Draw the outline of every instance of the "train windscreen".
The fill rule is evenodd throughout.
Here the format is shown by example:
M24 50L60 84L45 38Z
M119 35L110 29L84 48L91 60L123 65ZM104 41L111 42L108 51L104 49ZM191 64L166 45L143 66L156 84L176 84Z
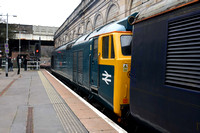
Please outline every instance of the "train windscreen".
M130 35L122 35L121 38L121 42L122 54L125 56L130 56L131 54L131 48L132 36Z

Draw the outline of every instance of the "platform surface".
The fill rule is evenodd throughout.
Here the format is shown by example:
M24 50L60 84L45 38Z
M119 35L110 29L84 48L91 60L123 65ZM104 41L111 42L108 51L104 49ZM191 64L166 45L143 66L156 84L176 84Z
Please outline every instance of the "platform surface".
M56 133L75 132L79 133L94 132L109 133L122 132L126 132L119 127L109 119L89 105L87 102L80 98L76 94L54 77L45 70L35 71L23 71L23 69L19 75L17 75L17 70L8 73L8 77L6 77L4 71L0 70L0 133Z

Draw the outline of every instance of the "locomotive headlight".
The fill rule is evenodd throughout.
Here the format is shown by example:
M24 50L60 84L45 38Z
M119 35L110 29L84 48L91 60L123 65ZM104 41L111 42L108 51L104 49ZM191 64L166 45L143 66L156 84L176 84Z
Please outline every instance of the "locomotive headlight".
M133 25L133 23L135 20L135 16L130 16L128 19L128 23L131 25Z

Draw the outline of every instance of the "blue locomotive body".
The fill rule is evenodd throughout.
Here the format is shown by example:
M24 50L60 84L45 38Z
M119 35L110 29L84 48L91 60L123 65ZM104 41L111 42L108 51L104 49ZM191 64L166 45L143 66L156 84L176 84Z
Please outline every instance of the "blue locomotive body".
M128 23L127 18L116 22L114 22L104 26L88 34L84 35L78 39L63 45L53 51L51 64L53 72L58 74L71 81L75 85L76 85L83 90L88 92L94 96L108 108L121 118L122 114L122 110L127 109L129 104L129 88L130 80L128 76L128 72L130 72L131 55L130 52L132 33L131 34L132 26ZM136 13L132 15L136 15Z
M139 21L134 24L132 50L131 72L130 91L130 110L132 115L136 118L152 126L162 132L177 132L179 133L200 132L200 6L199 2L194 2L194 3L182 6L181 7L147 19L142 21Z
M69 44L62 46L54 51L53 54L52 53L54 59L53 64L53 70L69 80L79 84L86 87L87 89L89 86L89 68L89 56L88 56L90 53L90 46L89 44L91 40L85 44L85 42L81 43L82 44L74 45L75 41L69 43ZM73 48L72 46L73 44Z

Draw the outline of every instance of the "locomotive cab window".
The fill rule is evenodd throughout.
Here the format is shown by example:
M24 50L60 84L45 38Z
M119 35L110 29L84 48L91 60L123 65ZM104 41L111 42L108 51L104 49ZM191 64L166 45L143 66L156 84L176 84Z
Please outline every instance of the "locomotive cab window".
M132 36L128 35L122 35L120 39L121 39L121 43L122 53L124 56L128 56L131 55L131 50Z
M94 41L93 55L93 58L96 59L97 59L98 55L98 38L95 38Z
M113 40L113 36L106 36L102 38L102 58L107 59L111 58L115 58L114 47Z
M108 58L109 42L109 36L105 36L107 37L103 37L102 44L102 57L104 58Z
M114 48L113 37L112 35L111 37L111 58L115 58Z

